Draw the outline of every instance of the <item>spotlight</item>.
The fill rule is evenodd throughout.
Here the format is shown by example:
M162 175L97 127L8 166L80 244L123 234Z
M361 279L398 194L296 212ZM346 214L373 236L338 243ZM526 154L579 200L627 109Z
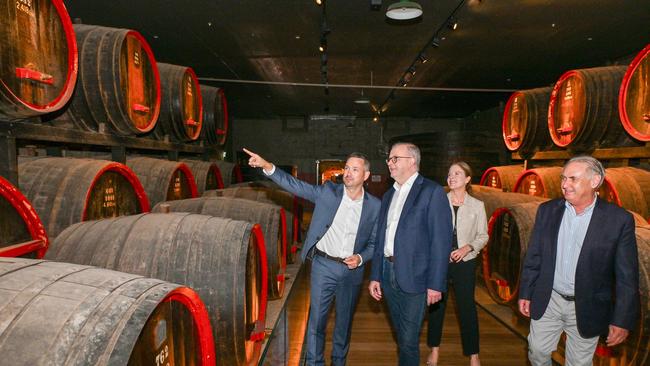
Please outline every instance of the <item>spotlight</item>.
M413 76L415 76L416 72L416 70L415 66L411 66L410 68L409 66L408 72Z
M426 63L428 60L425 54L423 52L421 53L420 53L418 57L422 64Z
M440 41L441 41L439 37L434 37L431 43L432 47L437 48L440 46Z
M421 16L423 12L420 4L416 2L402 0L392 4L387 8L386 16L391 19L398 20L409 20L417 18Z
M379 118L376 114L373 118L373 122L375 122L375 123L379 121Z
M326 37L322 36L321 39L319 49L320 52L325 52L325 51L327 48L327 41Z
M448 28L452 30L456 30L458 26L458 24L457 20L452 17L452 18L449 19L447 24Z
M324 0L315 0L316 4L318 5L322 5L323 1Z

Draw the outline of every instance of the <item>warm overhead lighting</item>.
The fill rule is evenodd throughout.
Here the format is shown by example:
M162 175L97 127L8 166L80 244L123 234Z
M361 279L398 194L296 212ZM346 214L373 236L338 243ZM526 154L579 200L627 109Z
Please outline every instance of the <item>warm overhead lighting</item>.
M378 122L379 121L379 117L378 116L374 116L373 118L373 122Z
M318 5L322 5L322 0L315 0L316 4Z
M426 63L428 60L425 54L424 53L420 53L418 57L422 64Z
M416 72L416 70L415 66L411 66L408 70L409 73L413 76L415 76Z
M355 100L354 99L354 103L359 104L369 104L370 102L370 100L368 98L362 97Z
M450 18L447 25L449 29L454 30L456 30L458 27L458 23L453 17L451 18Z
M386 15L388 18L396 20L408 20L417 18L421 16L423 12L420 4L416 2L402 0L396 3L390 5L387 10Z
M325 51L325 47L322 45L320 46L318 47L320 48L318 48L320 52L324 52Z

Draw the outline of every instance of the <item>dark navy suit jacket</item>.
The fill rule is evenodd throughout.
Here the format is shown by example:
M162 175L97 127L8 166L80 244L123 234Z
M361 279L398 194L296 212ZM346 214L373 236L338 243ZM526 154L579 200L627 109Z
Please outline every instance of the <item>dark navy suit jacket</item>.
M582 337L588 338L607 333L609 323L629 330L634 329L639 313L639 282L638 261L634 220L631 214L623 209L598 198L592 215L578 260L575 278L575 302L578 330ZM559 230L565 209L565 199L556 199L539 205L533 231L525 259L520 280L519 298L529 300L531 317L536 320L542 317L549 303L553 287Z
M276 167L275 172L268 177L289 192L313 202L315 206L310 225L301 252L301 256L304 260L317 243L326 233L333 221L344 194L344 184L335 184L329 181L322 185L312 185L299 180ZM364 191L363 204L360 221L355 242L354 253L361 255L364 265L372 259L375 227L380 205L380 200ZM361 266L353 270L352 280L361 284L363 277L363 270Z
M438 184L419 175L415 180L403 207L396 231L394 242L394 271L398 285L406 293L420 293L430 289L442 292L446 291L447 285L447 270L452 244L452 216L449 202L443 188ZM395 189L391 188L383 197L381 208L377 225L377 240L371 274L371 280L381 281L388 211Z

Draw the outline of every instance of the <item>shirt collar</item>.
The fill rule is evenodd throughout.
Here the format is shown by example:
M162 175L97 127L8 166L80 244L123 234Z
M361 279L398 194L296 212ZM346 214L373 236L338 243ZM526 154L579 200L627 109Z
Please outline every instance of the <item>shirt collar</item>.
M409 177L405 183L401 185L396 182L395 181L393 186L396 191L398 191L403 188L408 187L410 188L413 184L414 182L417 178L419 174L420 173L416 172L410 177Z
M343 199L348 201L357 203L364 200L365 195L365 191L363 187L361 193L360 198L354 200L349 196L346 188L344 186L343 188L343 193L344 191Z
M585 209L581 214L577 214L575 210L575 208L572 204L565 200L565 206L566 208L571 210L575 215L579 215L579 216L592 212L594 208L597 201L597 194L594 194L594 198L591 204L585 208Z

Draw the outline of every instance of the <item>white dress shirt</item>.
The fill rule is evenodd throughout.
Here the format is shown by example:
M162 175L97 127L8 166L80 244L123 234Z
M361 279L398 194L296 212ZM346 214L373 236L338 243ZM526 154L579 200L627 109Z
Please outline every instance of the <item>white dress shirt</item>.
M334 257L345 258L354 254L354 247L361 216L364 195L363 190L359 199L353 200L349 197L346 189L344 189L344 194L331 225L320 241L316 244L316 248Z
M405 202L412 187L414 182L419 175L417 172L410 177L409 177L405 183L400 186L396 181L393 186L395 190L389 208L387 216L386 235L384 250L384 256L390 257L394 255L394 240L397 228Z

